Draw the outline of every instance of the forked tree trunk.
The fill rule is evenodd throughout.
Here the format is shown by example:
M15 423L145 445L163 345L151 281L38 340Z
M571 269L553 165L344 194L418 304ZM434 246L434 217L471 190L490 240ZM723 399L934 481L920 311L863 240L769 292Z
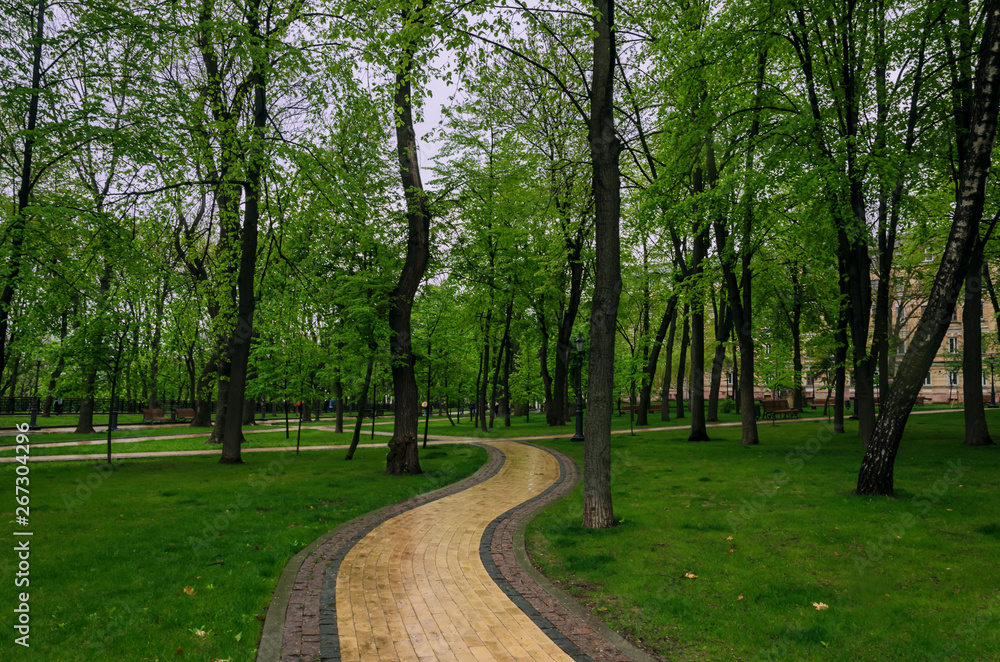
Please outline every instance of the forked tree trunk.
M892 495L894 490L894 462L909 414L950 322L960 290L969 268L968 259L978 240L1000 104L1000 0L986 0L983 9L985 18L983 36L976 69L972 119L967 156L962 168L951 230L926 308L898 369L893 387L879 415L859 472L857 492L862 495Z
M266 89L266 74L267 66L260 24L260 0L252 0L248 24L250 36L255 42L252 52L253 112L252 132L247 160L247 179L240 251L239 270L237 280L238 302L236 325L230 341L231 358L227 411L220 463L229 464L242 462L240 449L243 442L242 426L251 342L253 338L253 320L256 304L254 293L255 274L264 162L264 133L268 120Z

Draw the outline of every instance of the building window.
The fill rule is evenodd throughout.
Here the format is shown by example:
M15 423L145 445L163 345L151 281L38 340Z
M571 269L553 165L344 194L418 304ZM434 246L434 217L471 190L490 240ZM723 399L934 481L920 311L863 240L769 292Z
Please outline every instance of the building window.
M957 371L949 371L948 378L949 386L958 386L959 379Z
M766 355L770 355L772 346L770 343L765 343L764 346L764 354Z
M901 355L905 354L906 348L906 341L904 340L905 341L901 341L899 345L897 346L896 351L897 355Z
M733 373L731 372L727 372L726 375L726 382L729 386L733 384Z
M955 337L948 337L948 353L956 353L958 350L958 339Z
M957 306L953 311L951 318L952 321L958 321L958 311Z
M981 377L982 385L983 387L987 387L989 385L988 382L987 377L985 373L981 373Z
M814 378L811 374L807 374L806 377L806 385L809 386L814 386Z
M932 372L928 371L924 381L924 385L927 386L931 386L932 384L932 380L931 373Z

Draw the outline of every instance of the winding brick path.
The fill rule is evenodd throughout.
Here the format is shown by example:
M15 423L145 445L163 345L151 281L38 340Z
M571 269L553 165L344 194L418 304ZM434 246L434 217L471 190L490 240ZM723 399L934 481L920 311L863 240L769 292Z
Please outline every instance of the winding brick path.
M267 648L282 662L391 660L622 661L643 658L620 640L609 643L607 633L545 587L518 561L519 527L532 513L565 494L579 479L575 464L563 455L539 447L512 441L478 442L490 452L490 461L473 477L434 493L419 496L348 523L315 548L297 570L277 636L269 636L267 624L258 660L268 659Z

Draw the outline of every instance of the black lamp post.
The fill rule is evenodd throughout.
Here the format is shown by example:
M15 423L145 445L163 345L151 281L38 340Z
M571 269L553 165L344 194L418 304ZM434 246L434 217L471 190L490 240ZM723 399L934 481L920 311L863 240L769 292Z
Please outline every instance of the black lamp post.
M261 402L261 415L259 421L266 421L266 398L262 397Z
M37 416L39 407L38 394L37 396L41 360L36 360L36 378L32 398L29 427L28 430L37 430L42 429L37 424Z
M994 355L991 353L989 356L990 375L991 389L991 395L990 408L997 408L996 398L994 376Z
M118 416L117 397L113 394L110 404L108 432L118 431L117 424Z
M576 413L576 431L569 441L576 442L584 442L583 427L582 381L583 350L585 343L581 335L578 336L574 343L576 351L576 392L577 396Z

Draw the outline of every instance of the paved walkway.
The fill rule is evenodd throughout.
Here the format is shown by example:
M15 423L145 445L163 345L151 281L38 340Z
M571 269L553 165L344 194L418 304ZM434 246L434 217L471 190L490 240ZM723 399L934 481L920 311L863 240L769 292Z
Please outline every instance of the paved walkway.
M631 660L649 658L585 615L582 610L532 569L523 551L523 526L531 515L572 489L580 476L572 460L547 449L511 441L478 442L491 452L491 460L472 478L430 495L423 495L345 525L301 558L290 563L267 615L258 661L296 662L310 660L355 662L440 660L456 662L493 660L514 661Z

